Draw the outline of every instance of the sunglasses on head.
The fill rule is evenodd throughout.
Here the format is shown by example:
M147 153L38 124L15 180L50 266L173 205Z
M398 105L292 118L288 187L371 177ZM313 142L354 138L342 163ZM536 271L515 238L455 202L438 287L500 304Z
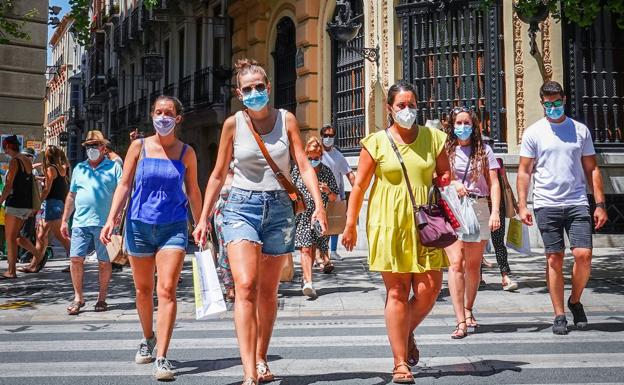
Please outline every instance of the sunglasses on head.
M251 86L246 86L240 89L243 94L248 94L252 92L254 89L258 92L262 92L266 90L266 85L263 83L258 83L258 84Z
M546 101L542 102L543 106L547 108L557 107L561 107L563 104L563 100L561 99L559 99L552 102L548 101Z
M456 114L454 115L464 112L471 112L471 110L465 107L461 107L457 106L459 107L455 107L451 110L452 114Z

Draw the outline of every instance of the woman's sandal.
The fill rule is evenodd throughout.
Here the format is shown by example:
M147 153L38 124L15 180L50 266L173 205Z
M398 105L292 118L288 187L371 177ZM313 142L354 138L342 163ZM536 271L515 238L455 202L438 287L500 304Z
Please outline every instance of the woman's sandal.
M251 377L249 377L244 380L241 385L257 385L257 383L255 379Z
M256 368L258 376L258 381L259 383L266 382L271 382L275 380L275 376L274 375L270 370L267 363L263 361L261 361L256 364Z
M85 306L85 302L82 302L74 301L68 306L67 311L68 315L78 315L80 311L81 308Z
M472 309L469 309L465 308L465 310L469 312L469 316L466 316L465 320L467 327L476 328L479 326L475 317L474 317ZM473 321L470 322L468 321L469 319Z
M327 261L327 263L324 263L320 266L322 266L323 273L327 274L331 273L334 269L335 267L331 261Z
M417 347L413 332L409 335L408 339L407 358L407 363L411 366L415 366L418 364L419 360L419 351Z
M392 381L398 384L414 384L414 379L413 375L411 372L411 367L405 362L401 362L394 367L392 372L393 376ZM409 370L407 372L398 370L401 366Z
M468 334L466 321L462 321L456 325L456 328L451 335L452 340L453 339L461 339L465 338ZM465 324L466 325L466 329L459 328L461 324Z
M94 311L97 312L103 312L107 310L108 306L106 302L104 301L97 301L94 307Z

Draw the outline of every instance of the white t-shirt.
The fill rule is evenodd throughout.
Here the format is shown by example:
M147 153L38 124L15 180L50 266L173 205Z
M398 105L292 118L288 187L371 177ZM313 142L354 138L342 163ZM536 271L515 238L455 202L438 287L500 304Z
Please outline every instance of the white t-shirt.
M468 173L464 181L464 185L468 192L481 196L490 196L490 190L481 163L479 163L476 170L469 168ZM455 153L454 167L455 179L461 182L464 178L465 170L471 154L471 146L461 146L457 145ZM500 168L500 166L496 159L490 146L486 144L484 146L488 168L487 172ZM479 175L475 182L473 180L473 176L475 172Z
M339 200L344 200L345 198L344 182L343 177L349 174L352 170L349 165L347 161L340 151L333 147L330 151L324 150L321 158L322 163L329 167L334 175L340 191L340 195Z
M581 160L581 156L590 156L595 154L592 138L589 129L585 125L567 117L561 124L551 123L546 118L542 118L527 129L523 134L521 147L520 156L534 159L534 185L533 194L534 208L588 205L586 190L586 182Z

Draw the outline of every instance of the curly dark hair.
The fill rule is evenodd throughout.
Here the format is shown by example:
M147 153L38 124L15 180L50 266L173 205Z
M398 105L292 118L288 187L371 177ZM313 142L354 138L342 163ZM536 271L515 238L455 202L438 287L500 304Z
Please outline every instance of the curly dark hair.
M471 151L469 159L470 164L469 171L472 170L469 181L475 182L479 177L479 171L484 174L489 183L489 173L485 172L488 170L488 162L485 150L485 144L482 138L480 120L474 110L469 109L462 107L457 107L452 110L444 124L444 130L447 134L447 138L445 144L445 149L448 155L451 169L456 176L455 161L455 157L456 149L459 144L458 138L454 132L454 123L458 115L462 113L468 113L472 122L473 131L470 137L470 141Z

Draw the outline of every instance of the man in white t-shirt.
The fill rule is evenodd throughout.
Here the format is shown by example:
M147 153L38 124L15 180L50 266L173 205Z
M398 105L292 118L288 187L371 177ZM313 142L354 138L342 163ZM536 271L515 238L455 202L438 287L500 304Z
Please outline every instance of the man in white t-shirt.
M329 167L332 171L337 182L340 192L339 196L337 200L345 200L346 198L344 186L344 176L346 176L353 187L355 180L355 173L351 168L343 155L334 145L336 130L330 125L326 124L321 129L321 136L324 149L321 159L322 163ZM340 259L340 257L337 253L338 235L332 235L330 238L330 251L331 259Z
M522 138L517 184L520 219L527 225L533 225L533 219L527 207L527 200L530 177L534 173L533 201L536 221L543 240L547 259L547 284L555 314L552 330L554 334L568 334L564 307L564 281L562 269L565 250L563 231L567 233L575 261L572 276L572 291L567 303L578 329L586 329L587 320L580 298L590 276L592 253L592 218L586 193L587 185L592 189L596 203L596 208L593 214L594 229L600 229L607 220L601 173L597 165L591 134L586 126L565 116L564 112L565 98L564 90L558 82L548 81L541 86L540 95L545 117L536 122L525 131Z

